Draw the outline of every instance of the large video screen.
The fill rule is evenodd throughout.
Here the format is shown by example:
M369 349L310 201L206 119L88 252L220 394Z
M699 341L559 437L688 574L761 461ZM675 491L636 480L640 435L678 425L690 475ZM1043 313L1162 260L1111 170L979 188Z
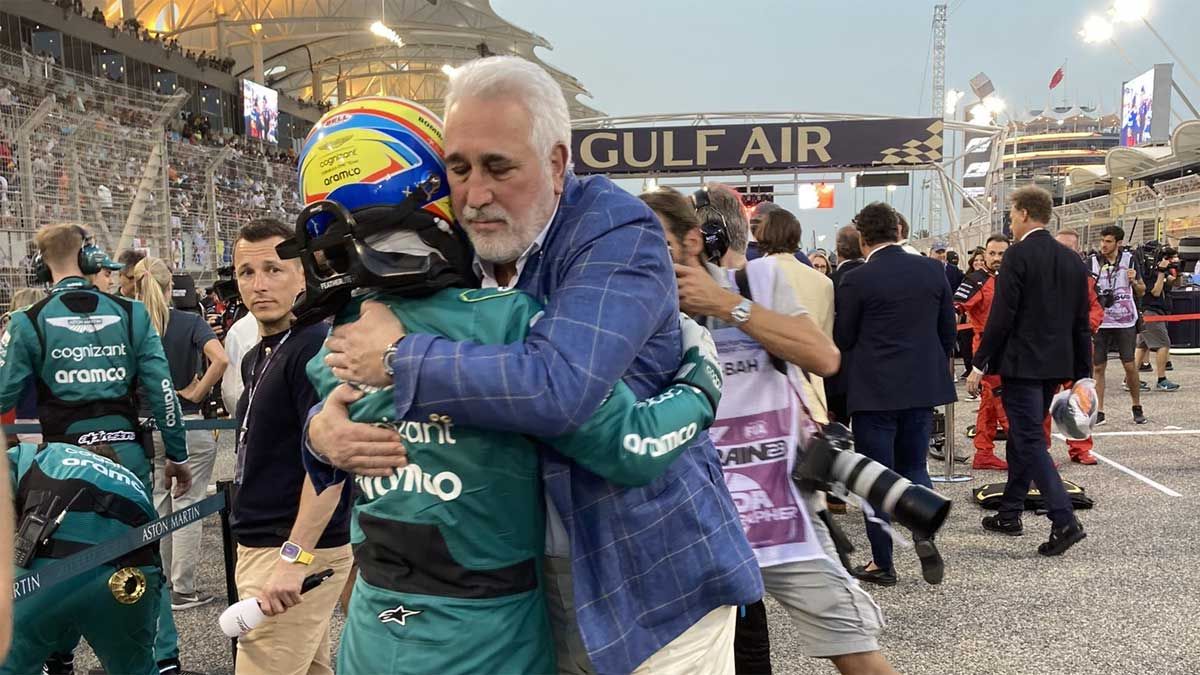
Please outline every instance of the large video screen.
M1121 125L1121 145L1126 146L1136 146L1154 142L1162 142L1167 140L1169 136L1170 94L1172 64L1158 64L1152 69L1125 83L1122 90Z
M243 110L245 134L250 138L274 143L278 143L278 93L274 90L248 80L243 80L242 92L243 96Z

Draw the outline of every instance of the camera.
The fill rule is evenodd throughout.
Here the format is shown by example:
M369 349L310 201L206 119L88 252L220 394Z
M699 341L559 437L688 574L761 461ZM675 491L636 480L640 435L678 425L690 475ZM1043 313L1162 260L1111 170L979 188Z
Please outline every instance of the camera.
M1112 307L1116 300L1114 291L1111 289L1101 289L1097 287L1096 292L1098 302L1104 310Z
M220 315L219 322L222 330L226 331L239 319L245 315L246 311L242 301L232 266L224 266L217 269L218 278L213 282L213 290L225 305L225 311Z
M951 501L926 487L915 484L879 463L855 452L852 434L842 424L828 424L808 441L802 456L798 457L791 478L803 490L827 490L834 485L842 486L849 492L862 498L877 512L886 514L899 524L910 530L920 539L933 537L943 525L951 509Z

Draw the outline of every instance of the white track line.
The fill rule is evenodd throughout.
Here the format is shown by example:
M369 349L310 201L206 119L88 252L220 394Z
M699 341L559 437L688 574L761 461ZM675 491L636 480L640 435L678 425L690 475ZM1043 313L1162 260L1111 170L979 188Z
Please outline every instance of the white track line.
M1133 431L1101 432L1093 432L1093 437L1120 436L1146 436L1169 435L1193 435L1200 434L1200 430L1168 429L1163 429L1159 430ZM1066 440L1065 436L1058 433L1053 433L1054 437L1061 440Z
M1091 453L1096 458L1168 495L1174 497L1182 497L1181 494L1139 473L1105 457L1093 449ZM1200 434L1200 430L1165 430L1163 431L1104 432L1093 433L1093 436L1126 436L1149 435L1180 434ZM1066 440L1065 436L1055 432L1053 436L1061 440Z
M1091 454L1098 459L1131 476L1172 497L1182 497L1181 494L1143 475L1105 457L1093 449Z

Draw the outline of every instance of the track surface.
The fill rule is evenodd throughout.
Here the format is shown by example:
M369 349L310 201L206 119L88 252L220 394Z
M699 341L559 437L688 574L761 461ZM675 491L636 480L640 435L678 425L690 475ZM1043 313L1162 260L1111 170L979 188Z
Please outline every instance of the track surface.
M1200 634L1194 626L1200 615L1200 547L1196 542L1200 515L1200 358L1176 356L1172 379L1184 387L1176 393L1142 393L1149 424L1133 425L1127 396L1110 371L1109 423L1099 428L1095 451L1112 462L1086 467L1068 462L1064 442L1056 439L1053 451L1064 477L1085 486L1097 507L1079 514L1090 536L1061 558L1047 559L1036 554L1036 546L1048 536L1048 520L1026 514L1026 534L1016 539L985 533L978 524L983 512L970 501L970 490L984 483L1004 481L1004 472L973 472L973 481L936 487L955 500L954 510L938 541L947 562L947 581L935 588L922 582L914 553L897 550L898 587L871 590L889 622L882 637L884 652L900 673L1072 674L1193 673L1200 671ZM186 668L217 674L233 672L229 644L217 627L217 617L226 604L218 525L215 515L205 521L205 542L199 577L201 589L220 598L210 605L175 613ZM835 672L828 662L804 658L784 610L768 599L775 672L789 675ZM860 515L854 510L839 519L860 549L855 562L864 562L869 555ZM974 419L976 404L956 404L957 448L971 447L962 432ZM231 435L224 433L215 477L230 478L233 466ZM85 645L79 649L79 666L95 667L95 659ZM942 471L941 462L930 462L931 474ZM335 636L341 627L340 611L335 617Z

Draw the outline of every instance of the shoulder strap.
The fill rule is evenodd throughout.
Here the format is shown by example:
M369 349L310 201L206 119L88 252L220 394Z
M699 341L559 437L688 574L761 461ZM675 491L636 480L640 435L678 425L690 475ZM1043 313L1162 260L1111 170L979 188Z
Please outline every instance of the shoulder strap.
M119 296L97 291L101 295L115 302L124 311L125 315L129 345L132 349L134 345L133 312L133 304L129 299Z
M800 392L795 391L795 386L791 381L787 364L784 360L768 351L769 356L773 367L788 380L789 385L795 392L797 400L807 416L816 424L812 414ZM740 293L744 298L754 301L746 269L744 267L735 272L734 279ZM800 371L809 385L815 390L815 386L807 372L801 367ZM828 409L825 414L828 418Z
M746 269L744 267L735 271L734 277L739 293L745 298L754 301ZM773 367L779 372L788 376L788 369L785 361L775 355L768 352Z
M46 297L24 310L25 314L30 321L37 336L41 351L45 352L45 339L44 334L38 320L41 312L48 303L55 297L51 295Z

